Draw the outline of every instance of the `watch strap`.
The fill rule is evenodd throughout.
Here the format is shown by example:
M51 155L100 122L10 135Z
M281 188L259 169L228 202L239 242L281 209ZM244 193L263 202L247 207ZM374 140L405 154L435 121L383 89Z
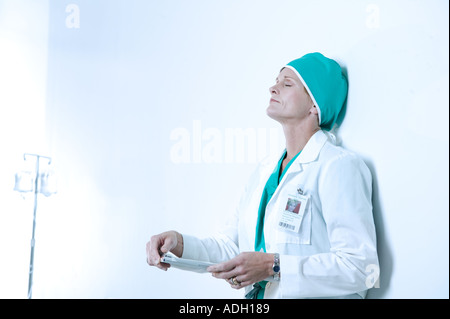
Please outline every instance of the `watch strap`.
M279 281L280 279L280 257L278 253L275 253L274 256L274 262L272 267L273 273L274 271L273 278L275 281Z

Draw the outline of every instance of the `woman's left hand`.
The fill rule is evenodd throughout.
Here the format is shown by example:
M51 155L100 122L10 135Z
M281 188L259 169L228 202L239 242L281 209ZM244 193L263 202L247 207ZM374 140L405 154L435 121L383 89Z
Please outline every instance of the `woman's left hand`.
M225 279L233 288L238 289L242 288L265 279L273 274L272 268L274 260L274 254L259 252L243 252L231 260L208 267L207 271L212 273L213 277L223 279Z

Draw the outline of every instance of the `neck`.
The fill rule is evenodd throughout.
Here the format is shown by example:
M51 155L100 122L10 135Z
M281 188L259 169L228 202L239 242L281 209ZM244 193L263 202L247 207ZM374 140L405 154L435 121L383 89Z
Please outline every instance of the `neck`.
M303 149L309 140L316 132L320 130L320 127L314 127L294 125L283 125L283 129L286 141L286 160L290 160Z

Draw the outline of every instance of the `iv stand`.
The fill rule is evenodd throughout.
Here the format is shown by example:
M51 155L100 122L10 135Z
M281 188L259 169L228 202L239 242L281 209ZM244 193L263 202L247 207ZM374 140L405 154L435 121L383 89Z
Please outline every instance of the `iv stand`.
M36 158L36 172L34 190L34 202L33 221L32 236L31 243L31 247L30 262L29 271L28 294L28 299L31 299L32 295L33 274L34 258L35 236L36 219L37 201L38 190L39 168L40 158L44 158L48 160L48 164L52 163L51 162L51 158L49 157L34 154L24 153L24 159L25 161L27 156L34 157Z

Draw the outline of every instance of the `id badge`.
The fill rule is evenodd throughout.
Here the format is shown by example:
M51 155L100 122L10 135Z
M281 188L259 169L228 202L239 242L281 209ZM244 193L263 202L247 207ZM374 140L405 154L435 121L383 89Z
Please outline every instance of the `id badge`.
M298 233L300 228L301 223L303 218L306 206L309 198L308 196L296 194L297 195L289 195L286 204L278 222L278 226L280 229Z

